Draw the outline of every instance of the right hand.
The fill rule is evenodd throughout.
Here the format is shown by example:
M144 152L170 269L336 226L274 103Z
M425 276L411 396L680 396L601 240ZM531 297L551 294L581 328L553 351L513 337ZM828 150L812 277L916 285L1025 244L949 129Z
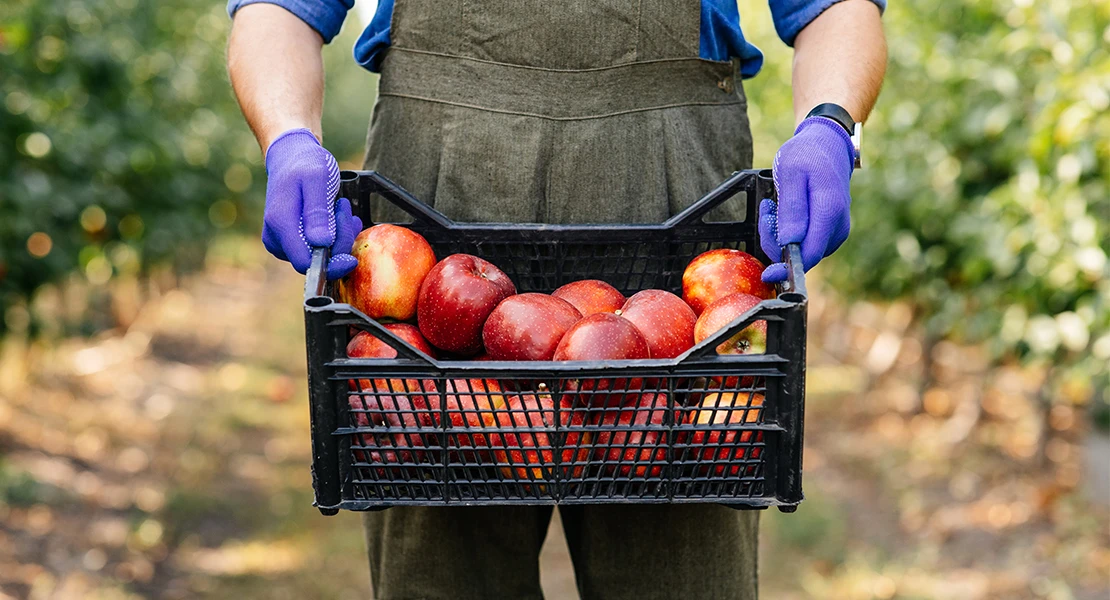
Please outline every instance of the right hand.
M270 145L266 155L267 187L262 239L267 250L277 258L290 262L297 271L303 274L309 267L312 247L331 247L331 256L327 268L327 279L343 277L356 266L357 260L350 254L354 239L362 228L361 220L352 214L350 202L346 199L335 200L339 186L339 169L335 158L322 146L309 129L293 129L280 134Z

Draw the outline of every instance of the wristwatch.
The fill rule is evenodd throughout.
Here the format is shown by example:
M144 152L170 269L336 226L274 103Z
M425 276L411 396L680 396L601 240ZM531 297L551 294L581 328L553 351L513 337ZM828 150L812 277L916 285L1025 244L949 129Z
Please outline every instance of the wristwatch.
M850 136L854 151L854 165L856 169L862 168L861 151L862 123L855 122L850 113L843 107L834 103L824 103L815 107L808 113L806 118L813 117L824 117L832 120L842 126Z

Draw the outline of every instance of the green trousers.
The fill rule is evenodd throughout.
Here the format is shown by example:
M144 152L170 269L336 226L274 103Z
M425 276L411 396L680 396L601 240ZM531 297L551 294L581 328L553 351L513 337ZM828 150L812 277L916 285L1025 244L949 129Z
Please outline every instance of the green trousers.
M756 599L758 513L713 505L604 505L600 506L564 506L559 508L580 596L585 600ZM429 507L393 508L364 516L373 588L377 600L412 599L444 600L513 599L541 599L538 559L552 513L552 507Z

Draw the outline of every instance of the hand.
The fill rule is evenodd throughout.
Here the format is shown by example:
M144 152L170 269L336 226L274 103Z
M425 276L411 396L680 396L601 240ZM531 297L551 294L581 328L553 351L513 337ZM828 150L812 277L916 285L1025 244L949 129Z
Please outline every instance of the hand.
M339 185L339 169L335 158L322 147L309 129L293 129L283 133L272 142L266 154L267 188L262 240L267 250L277 258L288 261L301 274L307 271L311 258L311 247L331 247L331 255L327 268L328 280L344 276L356 266L357 261L350 253L355 237L362 228L361 220L352 214L350 202L346 199L335 200Z
M773 175L779 203L766 198L760 204L759 230L762 250L773 260L780 259L783 247L792 243L800 243L804 269L808 271L822 259L836 251L848 237L850 229L850 195L849 184L854 165L854 149L850 136L837 122L823 117L810 117L800 123L794 136L781 147L773 162ZM785 263L777 262L764 269L762 280L771 283L784 281L789 273Z

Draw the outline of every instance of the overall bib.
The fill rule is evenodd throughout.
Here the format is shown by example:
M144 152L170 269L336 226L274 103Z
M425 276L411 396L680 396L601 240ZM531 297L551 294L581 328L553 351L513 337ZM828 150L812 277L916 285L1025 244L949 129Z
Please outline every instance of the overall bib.
M661 222L703 195L732 173L752 166L751 138L737 64L699 59L700 0L395 0L390 47L382 65L379 95L371 122L365 168L377 170L454 220L477 222L622 223ZM758 513L711 505L602 505L559 507L582 599L756 599ZM550 506L502 506L494 507L399 507L363 516L376 600L420 599L542 599L537 560L551 516ZM373 209L376 222L405 220L394 207L378 203ZM743 218L742 202L730 202L724 218Z

